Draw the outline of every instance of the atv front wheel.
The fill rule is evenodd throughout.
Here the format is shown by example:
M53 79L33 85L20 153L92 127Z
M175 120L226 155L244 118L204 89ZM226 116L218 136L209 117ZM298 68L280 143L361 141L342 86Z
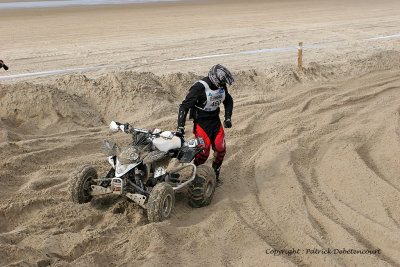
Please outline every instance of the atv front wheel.
M88 202L92 199L91 190L92 192L91 185L97 184L93 181L98 178L97 171L91 166L86 164L82 166L75 172L71 175L70 182L70 188L69 188L71 199L73 202L81 204Z
M209 166L203 165L199 165L197 169L196 175L194 181L189 185L188 189L189 203L192 207L199 208L210 204L214 194L216 186L216 179L215 172Z
M154 187L150 193L149 200L148 198L147 213L149 222L159 222L163 221L167 219L171 216L174 206L175 202L175 195L172 186L168 184L163 182L158 184Z

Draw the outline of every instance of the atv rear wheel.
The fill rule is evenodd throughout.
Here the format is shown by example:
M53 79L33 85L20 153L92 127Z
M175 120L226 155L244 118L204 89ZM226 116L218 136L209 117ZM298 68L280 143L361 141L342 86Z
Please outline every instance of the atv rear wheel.
M172 186L168 184L163 182L158 184L154 187L150 193L149 200L148 198L147 213L149 222L159 222L163 221L167 219L171 216L174 206L175 202L175 195Z
M189 204L193 207L199 208L210 204L214 194L216 186L216 178L215 173L211 167L204 165L199 165L197 169L196 175L194 181L189 185L188 190L189 200Z
M86 164L82 166L76 171L71 175L70 181L70 185L69 189L71 198L72 201L80 204L88 202L92 199L91 190L92 192L91 185L97 184L93 181L98 178L97 171L91 166Z

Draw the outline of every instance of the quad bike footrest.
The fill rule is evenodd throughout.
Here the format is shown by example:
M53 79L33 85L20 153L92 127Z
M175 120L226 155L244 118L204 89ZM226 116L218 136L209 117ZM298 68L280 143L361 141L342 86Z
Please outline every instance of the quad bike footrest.
M145 204L147 198L146 197L146 196L140 194L126 193L126 197L127 197L132 200L136 203L143 207L143 208L147 208Z
M113 192L112 191L109 187L104 187L97 185L91 185L92 192L91 193L92 196L101 195L109 194Z

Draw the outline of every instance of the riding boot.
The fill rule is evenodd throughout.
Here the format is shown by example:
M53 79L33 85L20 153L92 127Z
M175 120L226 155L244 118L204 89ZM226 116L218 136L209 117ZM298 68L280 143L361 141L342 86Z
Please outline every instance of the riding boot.
M213 161L212 167L214 170L216 177L217 186L223 185L221 184L223 183L219 178L219 177L221 166L223 164L217 164L214 162Z
M195 162L193 162L196 167L200 165L197 160L196 158L194 161Z

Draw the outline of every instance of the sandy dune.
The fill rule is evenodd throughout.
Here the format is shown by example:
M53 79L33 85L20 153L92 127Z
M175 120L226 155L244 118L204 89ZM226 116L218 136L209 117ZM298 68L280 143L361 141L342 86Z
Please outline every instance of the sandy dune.
M215 3L203 1L104 8L76 8L49 10L2 11L0 34L11 37L1 42L1 55L11 69L4 75L87 66L134 64L95 71L62 75L0 80L0 265L11 266L232 266L400 266L400 69L399 38L369 41L359 41L366 38L398 34L400 2L394 1L265 1L219 1ZM231 68L237 81L231 89L235 102L233 128L226 131L228 150L222 172L223 186L218 188L212 205L199 209L190 208L184 193L179 193L173 217L166 222L149 224L144 211L130 202L113 197L103 197L82 205L73 204L68 198L68 176L83 163L92 164L103 174L109 166L99 149L105 138L127 144L129 136L119 133L110 133L107 126L111 120L126 121L143 128L159 127L174 130L177 108L191 84L203 75L217 61ZM296 51L225 57L193 61L153 64L162 60L296 45L298 41L317 43L342 41L346 43L328 48L305 49L305 67L303 72L296 70ZM380 251L376 254L312 254L306 249L328 249ZM273 256L265 251L300 249L300 254ZM190 121L186 131L190 137Z

